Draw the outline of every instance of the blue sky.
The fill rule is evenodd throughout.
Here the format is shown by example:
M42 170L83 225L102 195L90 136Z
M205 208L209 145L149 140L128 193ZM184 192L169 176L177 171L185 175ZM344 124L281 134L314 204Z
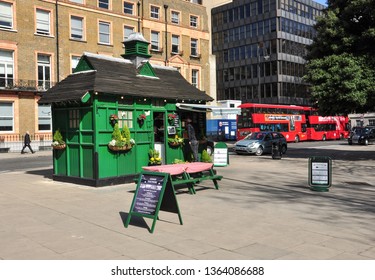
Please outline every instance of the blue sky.
M327 0L314 0L314 1L327 6L326 1Z

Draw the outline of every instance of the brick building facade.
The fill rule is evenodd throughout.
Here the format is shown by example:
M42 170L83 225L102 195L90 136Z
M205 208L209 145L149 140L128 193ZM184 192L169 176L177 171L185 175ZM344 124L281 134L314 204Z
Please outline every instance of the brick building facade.
M151 63L176 67L189 82L209 94L210 79L209 68L209 40L208 19L206 9L199 0L184 1L134 0L0 0L0 72L0 140L2 144L16 140L28 130L35 139L50 139L52 130L50 108L37 103L42 93L72 72L83 52L89 52L116 57L120 57L124 52L123 41L133 31L140 31L150 43Z

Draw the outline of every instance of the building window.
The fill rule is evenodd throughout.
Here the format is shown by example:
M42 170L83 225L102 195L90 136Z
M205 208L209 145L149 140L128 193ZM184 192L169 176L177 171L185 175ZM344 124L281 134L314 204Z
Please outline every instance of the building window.
M84 4L84 0L70 0L70 2L79 3L80 4Z
M98 0L98 7L100 8L107 9L108 11L109 7L109 0Z
M99 43L104 44L110 44L111 40L110 42L111 35L110 32L110 23L106 22L103 22L99 21Z
M134 32L134 27L128 26L124 26L124 42L127 38L128 40L129 35Z
M4 2L0 2L0 28L12 29L13 27L13 4L11 3Z
M84 19L80 17L72 16L71 17L71 39L79 40L83 40L84 38Z
M69 110L69 128L78 129L79 127L79 123L80 117L79 110L77 109L71 109L73 110Z
M37 9L36 12L36 32L37 34L46 35L51 35L50 22L50 11L43 10L39 9Z
M151 31L151 50L158 51L159 51L159 35L160 33L156 31Z
M196 56L200 55L198 53L198 40L196 39L191 39L191 56Z
M13 122L14 118L13 107L13 103L11 102L0 102L0 131L11 132L13 131Z
M3 87L9 87L13 86L14 70L14 64L13 51L10 51L0 50L0 88Z
M51 106L49 105L39 105L38 108L38 130L41 131L51 131Z
M178 54L179 52L179 39L180 37L176 35L172 35L172 53Z
M180 13L176 11L172 11L171 14L171 22L175 24L179 24L180 22Z
M39 90L45 90L50 88L51 72L51 57L48 55L38 54L37 60L38 66L38 86Z
M369 126L375 126L375 119L369 119Z
M156 6L151 6L150 11L150 17L154 19L159 19L159 14L160 8Z
M198 17L196 16L190 15L190 27L192 27L197 28L198 26Z
M71 58L71 73L73 73L79 62L80 58L80 56L76 56L72 55Z
M119 111L118 115L119 117L119 128L123 128L126 125L129 129L133 128L133 112L131 111Z
M197 88L199 88L198 79L199 71L195 69L193 69L191 73L191 84Z
M133 15L134 4L129 2L124 2L123 9L124 13L127 14Z

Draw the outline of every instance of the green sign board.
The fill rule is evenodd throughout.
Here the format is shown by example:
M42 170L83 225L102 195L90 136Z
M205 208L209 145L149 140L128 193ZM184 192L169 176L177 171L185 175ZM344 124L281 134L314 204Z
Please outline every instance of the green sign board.
M152 226L149 232L153 233L157 218L158 220L159 210L163 210L169 212L177 213L179 218L180 223L182 226L182 220L179 209L174 189L171 183L171 179L168 173L151 172L143 171L139 176L136 190L128 216L124 227L128 227L132 216L136 216L149 218L153 220Z
M332 162L331 158L322 156L309 157L309 185L311 190L315 191L326 192L331 185L332 181Z

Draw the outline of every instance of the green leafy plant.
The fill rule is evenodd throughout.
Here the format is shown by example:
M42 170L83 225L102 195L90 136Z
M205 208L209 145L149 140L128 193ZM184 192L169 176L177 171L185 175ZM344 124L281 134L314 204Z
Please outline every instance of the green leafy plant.
M202 151L201 160L202 162L206 162L211 163L212 161L211 157L210 156L207 151L208 150L204 150Z
M131 137L131 136L129 128L126 126L125 125L121 131L119 127L117 122L114 126L114 128L112 134L112 140L109 142L109 146L122 147L127 146L131 146L135 144L134 138L133 140Z
M148 155L149 153L149 164L152 165L160 165L162 160L160 156L160 155L159 151L158 151L154 149L150 149Z
M54 134L53 137L52 147L53 146L57 146L66 144L65 143L65 141L64 141L61 133L59 129L57 129Z

